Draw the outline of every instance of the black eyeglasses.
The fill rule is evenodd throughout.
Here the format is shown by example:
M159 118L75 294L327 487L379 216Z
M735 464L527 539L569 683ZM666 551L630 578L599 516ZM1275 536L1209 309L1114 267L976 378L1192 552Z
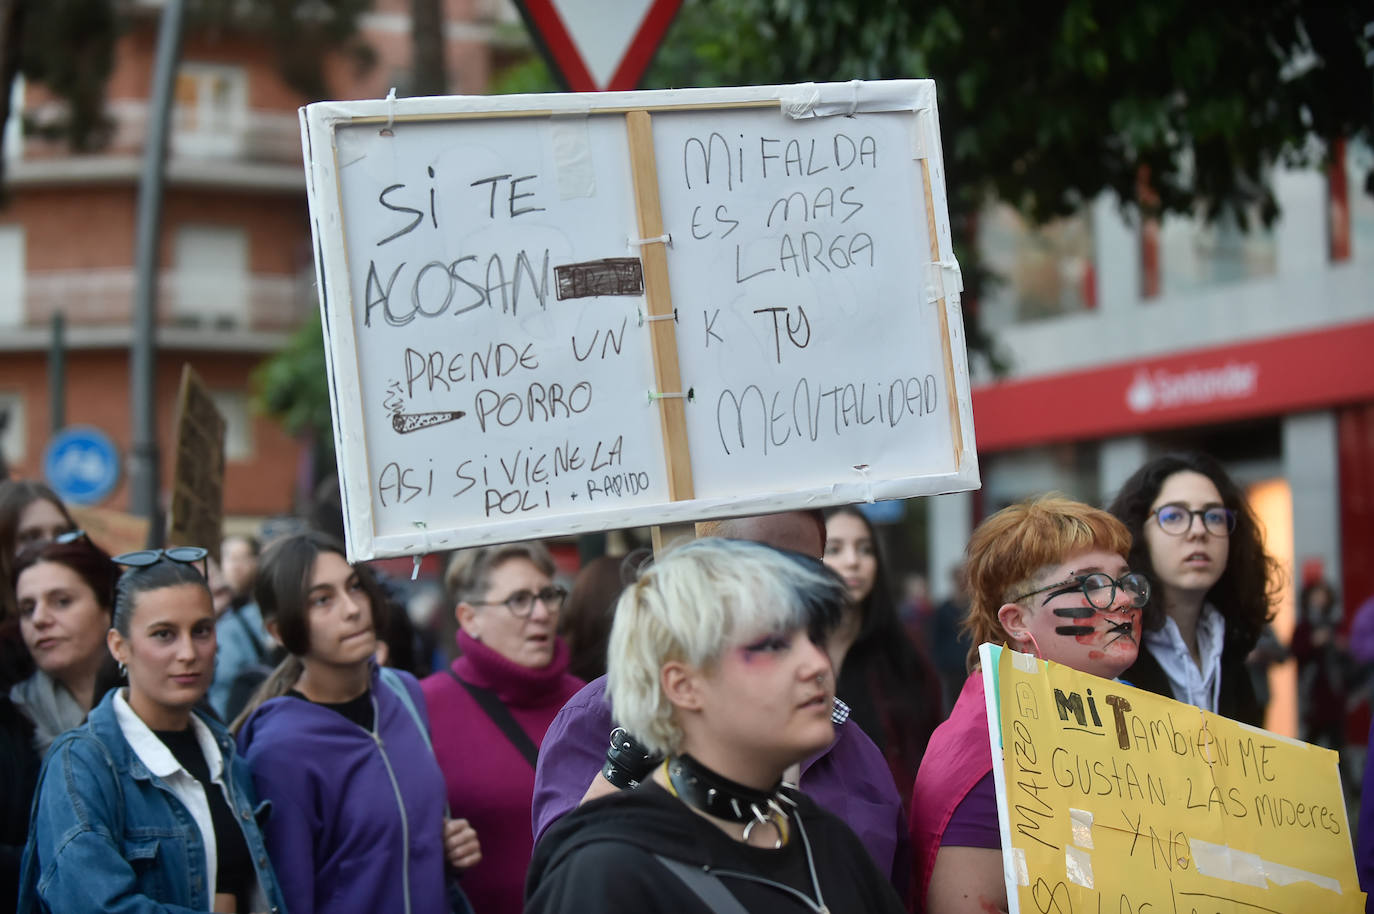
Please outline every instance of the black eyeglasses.
M526 618L531 614L536 600L543 602L549 612L558 612L568 593L566 589L557 585L549 585L536 592L525 589L519 590L502 600L494 601L468 601L474 605L504 605L517 618Z
M176 546L163 549L149 549L127 552L113 557L112 561L117 564L134 568L141 568L151 566L164 559L183 564L195 564L208 559L208 552L204 547L190 546ZM201 573L208 578L208 561L206 561Z
M1142 608L1149 601L1150 585L1146 576L1128 571L1117 580L1105 573L1099 572L1074 576L1071 580L1058 582L1023 594L1015 598L1012 602L1017 602L1030 596L1048 591L1055 591L1046 597L1046 602L1053 597L1069 593L1082 592L1093 609L1108 610L1114 605L1118 588L1127 594L1133 608Z
M1151 511L1162 531L1171 535L1183 535L1191 529L1194 517L1201 517L1206 531L1217 536L1227 536L1236 529L1236 515L1234 511L1221 506L1213 506L1194 511L1185 505L1177 503L1168 503Z

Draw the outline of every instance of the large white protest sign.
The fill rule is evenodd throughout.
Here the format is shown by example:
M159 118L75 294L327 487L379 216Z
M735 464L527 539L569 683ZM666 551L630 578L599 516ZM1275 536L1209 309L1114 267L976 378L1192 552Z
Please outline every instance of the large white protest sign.
M933 82L886 82L575 95L431 98L313 104L301 111L349 552L355 558L409 554L478 543L965 490L978 484L957 269L951 249Z

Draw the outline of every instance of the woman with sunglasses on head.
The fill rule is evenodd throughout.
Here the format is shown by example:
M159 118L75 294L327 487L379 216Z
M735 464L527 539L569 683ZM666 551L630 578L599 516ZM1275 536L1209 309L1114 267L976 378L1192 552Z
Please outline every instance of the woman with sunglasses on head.
M444 860L457 861L452 848L462 840L461 824L445 822L443 777L431 751L424 701L417 682L409 674L379 667L374 659L388 606L366 566L348 564L342 545L323 533L304 532L277 539L263 552L254 593L268 630L289 652L233 725L260 796L272 803L272 815L263 828L290 914L351 914L422 914L448 910Z
M483 914L517 914L521 911L524 880L533 847L530 827L536 755L552 720L585 682L567 673L570 657L566 644L555 635L566 591L552 582L556 569L547 549L536 541L466 550L453 556L445 575L446 591L457 608L459 658L448 668L421 681L434 724L434 749L445 777L449 807L475 830L461 882L475 909Z
M901 900L856 835L842 821L782 780L789 769L827 749L836 737L832 715L835 681L826 645L848 598L843 583L816 560L751 542L707 537L675 548L646 569L617 602L608 654L608 689L617 720L649 750L666 756L637 787L590 800L552 825L538 846L527 880L527 914L569 914L591 911L674 912L901 912Z
M1136 660L1143 607L1149 598L1149 581L1131 571L1126 560L1132 541L1124 526L1109 513L1055 494L1012 505L989 517L974 530L966 549L966 572L971 602L965 624L975 645L990 641L1103 678L1114 678ZM915 909L942 914L977 914L1008 910L982 672L975 664L948 720L935 730L917 776L912 799L911 831L914 856Z
M1108 509L1133 533L1132 567L1150 577L1153 595L1145 613L1145 634L1138 661L1121 677L1135 686L1253 725L1263 725L1263 713L1245 663L1267 623L1281 577L1276 562L1265 553L1259 525L1243 493L1214 459L1201 453L1162 456L1147 463L1128 479Z
M213 715L198 709L213 676L215 648L214 609L202 571L191 563L206 558L203 548L182 547L125 554L114 561L131 565L119 579L107 646L128 674L128 688L111 690L91 713L86 724L56 740L45 762L23 865L19 910L102 912L147 911L281 911L282 900L256 819L260 811L246 766L235 753L233 740Z

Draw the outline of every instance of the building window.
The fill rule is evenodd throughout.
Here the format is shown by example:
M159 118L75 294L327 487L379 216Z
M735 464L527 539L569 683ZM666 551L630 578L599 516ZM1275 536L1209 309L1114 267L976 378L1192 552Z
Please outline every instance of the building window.
M14 327L23 325L26 321L26 312L24 299L25 291L26 252L24 227L20 225L0 225L0 326Z
M12 466L25 462L27 449L25 404L23 396L16 392L0 391L0 452L6 464Z
M981 304L993 323L1008 323L1074 313L1092 309L1096 306L1096 287L1091 214L1086 211L1036 227L1023 218L1014 207L998 203L985 208L980 215L978 245L985 265L995 274L997 281L984 293Z
M1228 212L1209 224L1199 215L1193 217L1166 215L1159 230L1160 281L1162 296L1184 295L1221 284L1274 275L1277 267L1277 248L1273 231L1263 225L1256 210L1249 215L1247 228L1242 228L1235 216Z
M3 156L6 161L15 161L22 158L24 137L23 130L23 123L25 88L25 81L23 75L16 75L11 86L9 116L3 127Z
M242 153L247 121L247 83L245 71L240 67L188 62L180 66L176 80L174 125L172 148L175 155L208 158L229 158Z
M249 257L247 232L240 226L184 225L177 228L174 255L176 286L174 314L178 323L193 326L235 327L246 324L249 314Z
M252 411L248 395L242 391L221 390L210 392L210 396L225 422L225 434L224 441L226 462L234 462L250 460L254 456Z
M1355 139L1346 143L1345 166L1347 173L1347 188L1352 256L1358 259L1374 259L1374 194L1374 185L1365 183L1374 179L1374 148Z

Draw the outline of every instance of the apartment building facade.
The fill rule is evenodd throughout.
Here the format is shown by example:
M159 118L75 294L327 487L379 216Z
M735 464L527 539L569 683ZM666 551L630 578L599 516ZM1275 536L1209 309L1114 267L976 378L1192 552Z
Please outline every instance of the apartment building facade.
M307 483L306 444L254 410L249 376L317 308L297 111L306 100L286 85L271 44L248 28L208 31L191 23L184 34L167 157L157 282L156 408L162 489L169 485L176 392L182 364L190 364L207 384L227 422L225 512L247 523L289 509ZM54 431L48 369L53 317L61 314L65 329L65 422L97 427L111 437L127 463L131 440L129 367L134 286L135 215L141 160L150 124L149 98L162 0L133 0L120 6L123 26L107 91L107 114L114 128L108 146L81 156L25 130L16 115L3 134L9 204L0 210L0 410L10 415L0 446L13 476L41 478L44 447ZM412 42L408 0L378 0L357 24L374 62L365 69L343 55L326 61L325 80L333 98L381 97L394 85L404 94L411 77ZM445 69L451 92L476 93L485 90L494 61L524 40L513 9L498 0L446 0ZM38 124L57 113L57 102L42 85L17 85L13 108ZM121 510L128 506L127 472L101 506Z

